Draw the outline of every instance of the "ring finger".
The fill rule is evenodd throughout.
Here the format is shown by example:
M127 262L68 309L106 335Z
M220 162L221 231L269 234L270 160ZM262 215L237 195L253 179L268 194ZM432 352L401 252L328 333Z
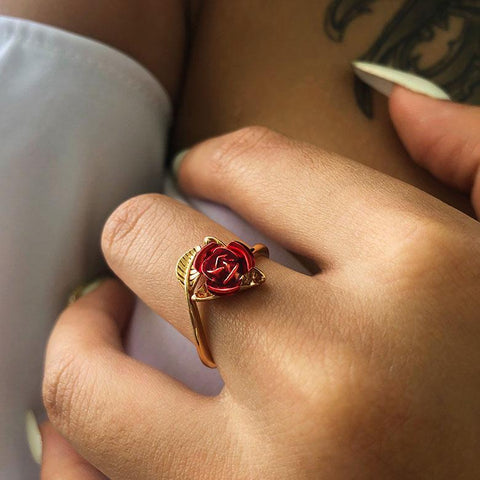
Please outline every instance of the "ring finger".
M237 238L233 234L200 213L170 198L161 195L151 194L133 198L119 207L108 220L103 233L102 244L105 256L111 268L129 287L153 309L193 342L195 342L183 290L174 275L177 259L189 249L200 244L205 236L214 236L227 243ZM258 337L270 331L269 319L276 319L275 329L281 329L281 319L289 317L285 313L287 303L278 300L294 294L305 295L300 287L307 283L308 277L280 265L270 260L262 258L258 265L268 278L266 284L237 296L208 303L208 324L210 348L225 382L229 382L229 372L243 362L252 361L252 348L259 348Z

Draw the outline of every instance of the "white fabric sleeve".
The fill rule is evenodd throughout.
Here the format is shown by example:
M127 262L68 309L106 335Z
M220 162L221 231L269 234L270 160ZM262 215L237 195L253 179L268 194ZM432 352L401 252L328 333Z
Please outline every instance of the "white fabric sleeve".
M0 17L0 306L0 479L16 480L38 479L38 471L31 460L25 440L24 415L26 408L41 407L40 390L44 347L51 327L72 288L98 274L103 268L99 246L100 231L107 216L122 201L138 193L160 190L163 183L164 154L171 113L170 101L164 89L150 73L129 57L103 44L54 28L19 19Z

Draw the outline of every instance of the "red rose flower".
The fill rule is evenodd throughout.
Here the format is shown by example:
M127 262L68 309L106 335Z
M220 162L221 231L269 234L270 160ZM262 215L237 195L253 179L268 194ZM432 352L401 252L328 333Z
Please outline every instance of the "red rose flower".
M204 246L196 255L193 265L194 268L206 277L206 287L209 292L216 295L229 295L237 292L240 288L242 281L242 277L252 269L255 265L255 260L252 252L247 246L238 241L234 241L225 246L212 242Z

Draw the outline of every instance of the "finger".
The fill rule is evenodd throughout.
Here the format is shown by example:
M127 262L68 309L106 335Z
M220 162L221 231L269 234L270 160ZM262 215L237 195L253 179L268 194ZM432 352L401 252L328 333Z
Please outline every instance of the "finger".
M118 281L108 280L66 309L59 319L53 331L47 347L43 388L44 403L50 420L81 456L110 478L165 478L195 451L202 437L208 439L204 423L211 421L212 401L193 392L166 375L134 360L123 353L121 333L129 318L134 298ZM152 465L161 470L152 472ZM150 458L155 451L155 462Z
M142 195L126 202L117 209L108 220L103 233L102 242L105 258L114 272L153 309L194 343L193 333L184 292L175 275L177 260L191 248L202 243L205 236L214 236L227 243L237 238L233 234L200 213L164 195ZM205 303L208 311L203 315L207 320L212 353L226 384L232 376L237 380L239 376L235 371L241 361L246 361L248 357L254 357L252 349L255 338L272 328L271 321L277 319L276 329L280 329L281 321L289 307L286 299L298 290L301 299L308 289L306 282L309 277L295 272L263 257L257 260L257 267L265 273L267 279L265 284L238 295Z
M390 97L389 103L391 118L398 133L406 148L414 160L444 182L462 190L471 193L472 201L478 215L480 210L480 108L476 106L461 105L453 102L434 99L396 86Z
M264 128L250 127L245 129L206 141L188 151L178 170L178 180L183 191L192 195L226 205L237 212L249 222L287 248L316 261L325 270L332 264L360 258L363 254L370 256L383 248L383 238L391 235L384 222L383 205L402 204L397 199L406 195L408 188L399 182L369 168L306 144L300 143Z
M54 428L50 422L44 422L40 427L42 438L42 444L43 450L41 470L41 480L105 480L106 477L77 453L64 437Z

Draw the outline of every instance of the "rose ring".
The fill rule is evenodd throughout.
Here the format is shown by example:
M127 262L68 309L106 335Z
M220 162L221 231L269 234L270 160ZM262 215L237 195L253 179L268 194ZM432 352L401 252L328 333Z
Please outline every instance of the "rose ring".
M265 282L265 275L255 265L255 256L269 256L268 248L262 244L256 244L252 248L238 241L233 241L227 245L214 237L205 237L203 245L197 246L186 252L178 261L176 267L176 276L184 288L196 342L198 354L203 364L211 368L217 367L211 353L197 303L234 294L238 291L260 285Z

